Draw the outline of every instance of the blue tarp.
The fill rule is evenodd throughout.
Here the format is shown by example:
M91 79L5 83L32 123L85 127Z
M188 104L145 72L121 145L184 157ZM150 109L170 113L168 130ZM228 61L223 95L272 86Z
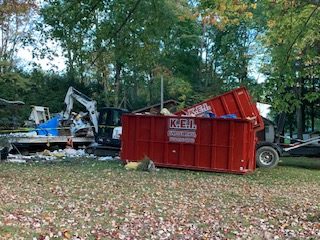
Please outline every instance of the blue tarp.
M203 117L214 118L218 117L212 112L210 111L205 111L203 115Z
M228 114L220 116L215 115L213 112L209 111L205 111L203 115L203 117L213 118L217 118L230 119L237 119L237 118L236 114Z
M237 119L237 118L236 114L228 114L220 116L220 118L227 119Z
M42 123L37 126L36 131L38 135L53 136L57 136L59 135L58 128L59 124L60 116L56 116L58 117L54 117L46 122Z

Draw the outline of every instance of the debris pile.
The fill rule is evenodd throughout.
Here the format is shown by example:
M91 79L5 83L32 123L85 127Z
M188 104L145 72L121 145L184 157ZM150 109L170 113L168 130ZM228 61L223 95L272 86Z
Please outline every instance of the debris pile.
M39 152L29 156L18 154L9 154L8 157L7 161L9 162L20 163L32 162L51 161L56 161L68 159L79 158L93 159L96 157L95 156L91 154L87 154L84 149L74 150L76 149L68 149L68 148L63 150L61 149L53 151L45 150L43 152Z
M115 157L115 158L111 156L104 156L102 157L98 157L97 160L100 161L106 161L119 160L119 157Z
M84 149L78 149L78 150L70 148L65 148L67 149L62 149L51 151L47 150L47 149L42 152L38 152L34 154L30 155L14 154L7 154L6 162L17 163L38 162L45 162L56 161L83 159L93 160L104 161L119 161L119 157L115 157L109 156L98 157L93 154L90 154L86 153Z

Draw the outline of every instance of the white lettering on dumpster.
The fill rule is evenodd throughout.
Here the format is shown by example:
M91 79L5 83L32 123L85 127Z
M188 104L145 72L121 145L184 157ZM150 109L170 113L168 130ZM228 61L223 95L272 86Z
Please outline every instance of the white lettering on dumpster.
M197 126L195 122L195 119L183 118L169 118L167 135L169 138L169 142L190 143L194 143L196 138L196 132Z
M192 129L190 130L196 129L195 119L183 118L169 118L169 129Z
M210 105L207 104L209 103L202 103L202 104L195 106L187 110L187 114L190 115L198 116L207 111L211 111L212 109Z

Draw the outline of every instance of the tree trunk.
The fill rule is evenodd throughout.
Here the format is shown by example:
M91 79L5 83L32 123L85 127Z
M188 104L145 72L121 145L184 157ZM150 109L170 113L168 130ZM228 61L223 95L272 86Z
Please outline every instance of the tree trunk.
M115 106L117 106L118 108L119 102L120 89L121 73L122 67L120 62L116 61L115 72L116 70L115 75Z
M67 51L68 60L67 73L68 77L72 80L76 80L74 78L74 73L73 58L72 52L69 48Z
M311 109L311 114L310 112L311 118L311 127L313 133L315 129L315 103L313 102L312 101L310 105ZM313 76L312 78L312 91L315 92L316 90L316 80Z
M297 135L298 139L303 139L303 128L302 107L300 106L296 109L296 113L297 127Z
M298 137L299 139L303 139L304 125L305 127L304 116L304 108L302 98L303 100L304 84L304 79L300 77L298 80L298 83L296 87L296 93L298 98L301 102L299 106L298 106L296 110L297 124L297 131Z
M148 105L149 103L150 105L153 100L152 87L153 87L154 77L152 73L149 73L149 83L148 87L149 91L149 100Z
M291 144L291 140L293 136L293 127L291 123L290 126L290 142Z
M205 23L203 23L202 28L202 33L200 45L199 54L200 59L199 64L198 78L201 82L203 79L203 68L206 68L206 65L203 64L202 57L205 46L205 41L206 27Z
M314 103L312 103L311 106L311 126L312 132L314 132L315 126L315 114L314 107Z
M302 132L303 134L306 130L306 105L304 104L307 104L303 102L301 108L302 120L302 124L301 129L302 127Z

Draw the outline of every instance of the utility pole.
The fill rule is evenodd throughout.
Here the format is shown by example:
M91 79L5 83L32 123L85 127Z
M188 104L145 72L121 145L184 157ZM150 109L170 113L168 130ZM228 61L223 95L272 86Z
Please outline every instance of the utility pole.
M164 106L163 107L164 97L164 93L163 78L163 74L161 74L161 107L160 112L162 110Z

